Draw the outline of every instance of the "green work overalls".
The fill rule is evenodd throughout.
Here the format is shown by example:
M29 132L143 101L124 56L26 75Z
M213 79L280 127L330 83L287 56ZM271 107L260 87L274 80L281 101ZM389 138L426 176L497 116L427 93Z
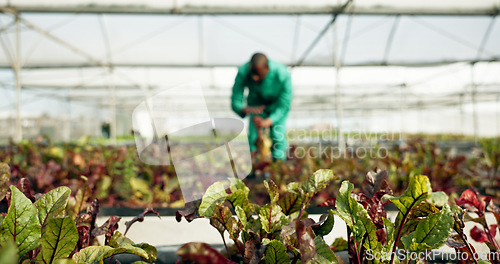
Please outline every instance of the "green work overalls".
M268 59L269 71L265 78L260 82L256 82L251 78L249 62L238 68L238 71L232 91L231 104L233 110L241 117L245 117L241 110L247 106L259 106L264 105L265 109L260 116L271 119L273 123L270 129L270 136L273 142L272 151L273 158L278 159L285 159L287 146L286 133L286 121L291 104L292 96L291 78L287 66ZM258 137L258 133L257 129L252 121L253 115L250 115L249 130L248 138L251 152L256 150L255 142ZM246 86L249 90L245 105L244 98L244 90Z

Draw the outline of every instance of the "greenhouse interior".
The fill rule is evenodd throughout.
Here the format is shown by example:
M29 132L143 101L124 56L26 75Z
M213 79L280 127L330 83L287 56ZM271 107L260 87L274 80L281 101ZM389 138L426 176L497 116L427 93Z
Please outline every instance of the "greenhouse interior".
M384 263L500 263L500 35L500 0L425 0L413 2L392 0L256 0L248 2L221 0L146 0L139 2L128 0L0 0L0 264L35 263L124 263Z

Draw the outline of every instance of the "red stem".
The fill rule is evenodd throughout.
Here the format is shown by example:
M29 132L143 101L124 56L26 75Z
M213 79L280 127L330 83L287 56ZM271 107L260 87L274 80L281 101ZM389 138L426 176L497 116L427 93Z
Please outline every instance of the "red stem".
M228 259L231 259L231 256L228 248L223 234L221 232L221 236L226 250L228 257Z
M413 207L415 203L420 197L417 197L413 202L408 208L407 212L405 213L401 222L399 226L398 234L396 239L394 240L394 244L391 256L391 259L389 264L393 264L395 253L395 252L397 248L398 241L400 240L401 235L404 224L405 224L410 212Z
M237 239L235 239L233 240L237 247L241 255L244 256L244 249L240 247L242 246L239 244Z
M497 242L493 237L490 232L489 228L486 227L488 226L483 226L484 231L487 235L488 236L488 240L494 245L497 252L499 252L500 250L500 248Z
M475 257L474 256L474 255L470 246L464 234L462 233L464 232L458 232L460 236L466 245L467 249L472 257L475 263L475 264L479 264Z

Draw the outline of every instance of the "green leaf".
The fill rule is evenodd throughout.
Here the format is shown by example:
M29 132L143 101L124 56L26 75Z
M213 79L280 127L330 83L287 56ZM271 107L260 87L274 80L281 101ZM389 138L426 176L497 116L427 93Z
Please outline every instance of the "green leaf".
M333 264L338 263L337 257L327 244L325 242L322 237L318 236L314 238L314 241L316 249L316 254L313 259L313 262L318 263L324 263L326 264L331 263Z
M432 192L430 197L427 200L427 201L435 206L441 207L448 203L448 195L445 193L441 191L437 192Z
M248 218L252 213L254 210L253 211L253 207L249 202L248 198L248 194L245 190L239 189L228 195L226 199L234 206L232 207L240 206L238 207L242 208Z
M74 254L72 259L77 263L94 264L103 264L103 259L107 257L107 254L113 250L114 250L114 248L107 246L90 246L81 250L77 253L75 255Z
M78 264L72 259L58 259L54 261L54 264Z
M324 214L320 217L320 221L311 226L317 236L323 236L327 235L332 231L334 224L334 214L333 210L328 210L328 214Z
M71 216L76 217L80 212L86 208L87 208L87 200L91 197L92 193L87 183L88 179L84 176L81 176L82 181L83 183L81 187L77 191L74 198L75 200L75 206L73 206L71 211L70 212Z
M430 182L427 176L422 175L418 175L411 178L408 187L402 195L398 197L387 196L394 204L400 211L403 215L407 214L413 207L417 205L431 196L432 191Z
M429 215L421 220L414 231L408 235L401 238L401 239L407 250L416 251L417 252L432 248L439 248L444 244L451 231L454 221L449 205L446 204L441 211L441 212Z
M407 234L413 231L417 228L418 223L423 219L429 215L441 212L440 210L432 204L427 201L422 202L414 207L409 213L406 222L402 228L402 234ZM396 223L401 223L403 216L399 213L396 219Z
M267 190L269 194L272 205L273 204L277 203L279 199L279 187L271 180L265 180L264 183L265 187Z
M395 229L395 225L388 219L384 217L383 216L384 227L385 225L387 236L387 242L385 246L383 247L382 251L385 252L392 252L395 240L395 234L396 236Z
M303 190L301 188L300 184L297 182L292 182L288 184L287 183L286 190L289 192L301 195L302 193L303 195Z
M40 238L41 250L38 256L44 264L52 264L56 259L67 258L75 248L78 241L79 237L74 221L69 216L64 218L51 218L46 222L46 226L43 230L41 240Z
M217 204L213 214L210 218L210 224L218 229L219 233L222 235L225 230L227 230L229 234L231 239L237 239L241 230L243 227L241 223L237 219L233 217L229 208L223 205Z
M328 184L333 180L337 178L334 174L332 170L324 169L320 169L313 173L313 175L308 178L303 184L301 187L305 194L311 196L315 193L327 187Z
M331 246L332 251L336 252L341 251L347 250L348 248L348 244L347 240L346 240L342 237L337 237L333 242Z
M238 205L236 205L235 208L235 212L243 226L246 226L247 220L247 216L244 210Z
M0 248L0 263L5 264L17 264L18 262L18 256L17 251L16 244L11 241L9 241L3 245L4 246Z
M282 195L279 201L279 204L285 214L285 215L289 215L300 210L302 205L302 201L303 201L300 195L292 192L287 192L283 195Z
M125 248L125 251L119 253L127 253L134 254L139 256L144 260L148 262L153 262L157 260L157 248L147 243L140 243L138 244L133 244L129 246L128 245L124 245L117 249L115 250L120 250L121 248Z
M376 227L370 218L364 207L351 197L351 193L354 187L349 181L343 181L336 200L336 209L335 213L343 220L345 221L348 227L352 230L355 242L355 249L359 252L363 244L368 249L373 250L373 253L380 251L382 247L376 236Z
M272 241L262 244L267 245L264 256L263 261L263 263L270 264L282 264L291 263L291 261L287 253L286 252L286 248L284 244L280 241L276 240L272 240Z
M48 192L35 202L34 204L37 208L38 212L38 216L39 222L43 229L49 219L64 215L64 212L69 199L71 192L70 188L63 186L52 190Z
M109 246L117 249L122 248L135 250L137 252L132 254L140 255L143 259L150 260L156 260L157 256L157 251L155 247L145 243L136 244L130 239L121 234L119 231L115 231L114 236L110 239Z
M3 200L8 189L8 184L10 177L10 167L5 163L0 163L0 201L2 201Z
M272 233L276 231L281 229L282 222L284 221L286 217L279 206L275 204L268 204L261 208L261 209L259 213L259 218L262 225L262 227L266 233Z
M135 244L133 241L126 237L120 232L119 231L115 231L115 232L112 237L111 237L109 242L108 245L112 247L117 248L124 244Z
M228 196L225 190L223 183L219 182L215 183L209 187L203 196L202 201L198 210L200 215L205 217L210 218L213 213L215 208L217 204L221 202Z
M21 257L38 246L41 233L41 229L38 218L36 209L32 202L15 186L10 186L11 192L11 202L6 216L0 228L1 241L4 241L8 240L13 241L17 244L19 258Z
M85 248L81 250L73 256L73 260L78 263L95 264L103 264L103 260L108 257L118 254L126 253L140 256L144 260L151 262L155 261L157 257L157 253L156 248L148 244L143 243L141 244L134 244L136 245L124 244L120 248L115 248L108 246L90 246Z
M135 197L136 197L143 201L147 202L151 202L153 198L153 193L151 192L149 183L145 180L137 177L132 177L129 182L130 182L130 186Z
M416 206L415 206L410 215L410 217L415 218L421 218L419 219L426 217L431 214L439 213L440 211L435 205L427 201L421 203Z
M239 179L235 178L229 178L230 182L230 189L231 193L233 193L239 190L241 190L248 196L250 190L249 189L245 184L244 182Z
M112 179L110 176L102 175L96 185L97 188L96 193L96 198L101 199L107 198L110 194L109 195L110 188L112 184Z

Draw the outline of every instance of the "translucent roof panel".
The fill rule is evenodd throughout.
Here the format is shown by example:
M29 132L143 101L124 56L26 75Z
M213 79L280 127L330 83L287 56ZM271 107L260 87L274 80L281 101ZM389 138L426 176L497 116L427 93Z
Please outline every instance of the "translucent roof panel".
M500 59L500 27L495 18L483 16L395 16L339 15L334 25L327 28L332 19L332 15L200 15L178 15L172 16L156 15L94 14L28 14L21 15L20 32L21 59L24 68L100 66L104 65L145 67L238 66L248 60L252 53L259 51L266 53L270 58L292 66L333 66L334 54L338 52L344 66L382 65L409 65L436 64L460 61L495 60ZM16 26L10 14L1 14L0 22L4 30L1 34L3 51L0 55L0 67L10 68L10 58L15 58Z
M430 118L444 117L454 121L446 125L436 119L434 127L464 131L473 125L468 120L475 112L472 103L477 100L477 115L489 117L478 123L489 125L499 123L500 22L495 13L500 0L426 0L414 2L395 0L356 0L339 14L332 25L333 12L347 1L259 0L246 2L223 0L169 0L165 1L81 0L0 0L0 88L3 96L0 100L0 113L7 110L9 118L16 117L16 81L13 69L16 62L20 62L21 100L21 113L47 113L55 115L85 116L90 111L102 121L110 121L115 106L119 115L125 116L146 97L163 89L194 81L201 82L209 110L216 116L233 116L229 99L237 67L247 61L254 52L264 52L269 58L290 65L294 92L290 122L298 127L322 122L337 125L337 95L342 96L345 129L361 127L412 126L417 130ZM180 94L174 99L187 105L191 102L189 94ZM341 67L339 76L333 64L336 58L340 59ZM416 123L404 122L405 117L421 121ZM20 13L18 25L15 21L16 12Z

